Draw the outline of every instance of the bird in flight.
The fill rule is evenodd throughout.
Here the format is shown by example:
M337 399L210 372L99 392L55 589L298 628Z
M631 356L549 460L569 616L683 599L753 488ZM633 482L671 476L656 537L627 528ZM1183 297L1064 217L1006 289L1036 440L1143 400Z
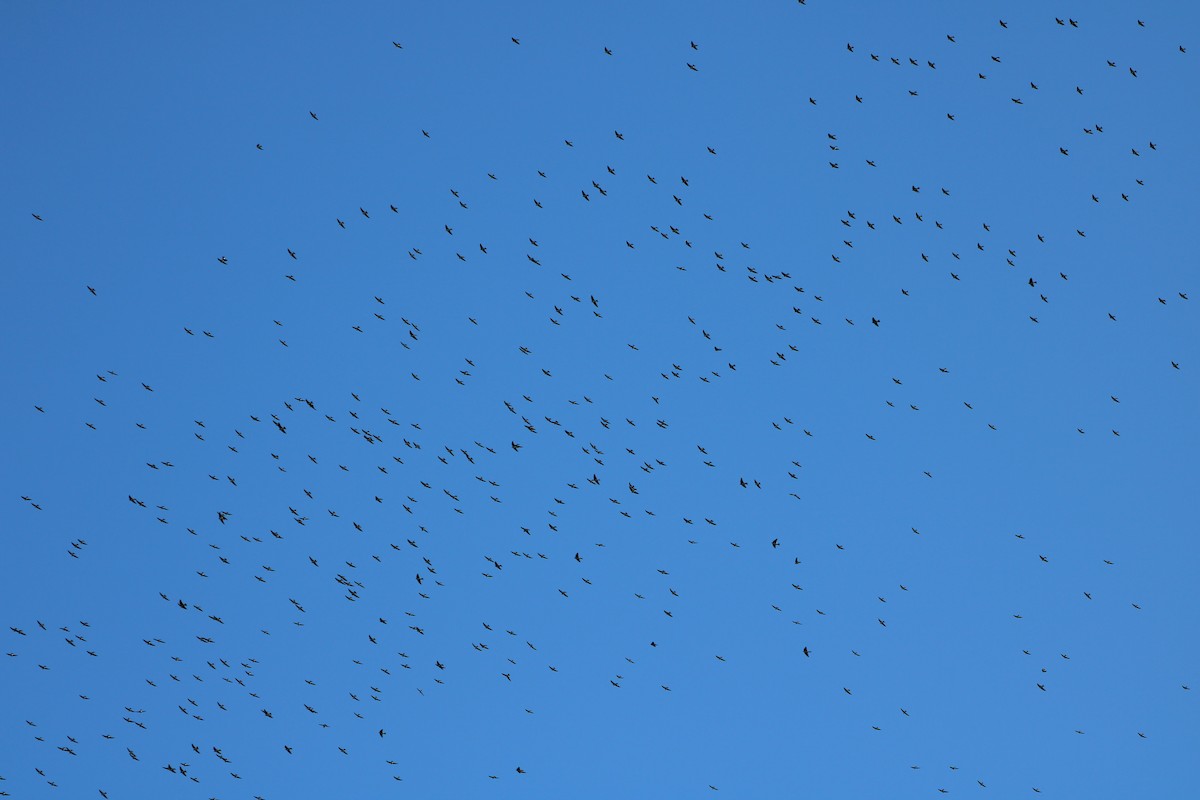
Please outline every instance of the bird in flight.
M35 37L15 38L25 91L11 96L14 164L5 188L55 226L17 225L5 239L10 254L8 412L10 526L0 557L9 565L4 678L26 712L8 721L8 792L35 797L40 783L91 792L120 768L133 781L193 782L209 796L276 797L286 780L271 758L301 756L312 793L337 795L336 775L403 782L436 775L448 796L475 796L474 781L533 781L549 796L578 794L579 771L540 770L535 759L564 735L538 698L569 696L580 721L608 712L649 720L661 704L722 729L779 692L773 669L804 668L787 686L851 697L823 711L826 757L805 766L805 787L828 796L862 731L960 763L920 722L968 704L999 738L1045 729L1048 759L982 753L977 786L1063 783L1070 759L1055 758L1055 734L1072 734L1072 747L1173 747L1186 734L1170 703L1188 652L1169 648L1117 680L1113 660L1088 657L1110 641L1145 641L1156 618L1144 587L1173 586L1196 548L1185 535L1187 468L1191 382L1187 226L1159 224L1189 212L1187 150L1168 146L1190 109L1154 100L1155 86L1185 85L1188 7L1168 27L1096 5L1084 20L1046 14L995 20L964 4L953 21L935 7L877 40L858 8L798 3L744 8L733 21L705 14L643 21L628 8L607 8L612 30L638 30L636 42L569 25L517 56L500 39L463 46L462 10L434 4L402 41L300 15L243 54L241 94L191 127L156 86L188 86L187 60L162 60L109 16L89 20L88 35L152 65L155 82L98 64L87 86L89 123L55 136L62 63ZM498 764L479 747L426 748L401 771L399 720L457 719L503 742L512 759ZM1092 712L1109 720L1139 686L1137 736L1111 741L1063 722L1054 705L1096 678L1117 687ZM705 775L670 757L637 774L646 794L679 797L699 789L754 796L746 774ZM584 723L569 738L597 792L613 794L630 743ZM964 694L894 680L904 656L957 611L971 616L931 662L942 687L974 681ZM732 763L778 743L780 725L768 715L723 743ZM1139 776L1148 796L1174 796L1184 772L1170 759ZM1140 557L1117 564L1082 552L1085 541L1137 545ZM271 98L335 112L331 125L313 129ZM322 57L319 81L290 65L297 40ZM1132 530L1124 522L1152 484L1154 523ZM675 727L671 747L698 753L705 726ZM1069 774L1079 796L1103 795L1102 772ZM760 783L795 781L780 761L758 759ZM897 724L851 717L867 706L900 709ZM793 664L779 658L785 630L805 629ZM777 103L764 76L783 76L799 104ZM60 42L80 38L80 19L55 19ZM194 49L198 30L176 23L172 43ZM264 126L252 164L243 127ZM212 24L233 30L239 21L218 7ZM1087 614L1071 631L1045 623ZM979 686L1037 687L999 696ZM897 764L873 764L883 783Z

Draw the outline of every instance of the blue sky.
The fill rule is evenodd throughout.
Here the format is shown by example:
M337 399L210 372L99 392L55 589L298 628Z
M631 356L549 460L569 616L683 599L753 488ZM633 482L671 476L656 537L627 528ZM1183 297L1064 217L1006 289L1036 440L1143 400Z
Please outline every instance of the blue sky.
M1197 11L1189 5L808 3L472 3L11 5L3 11L0 326L5 348L0 579L0 789L15 797L205 798L446 797L941 797L1183 797L1195 780L1198 611L1195 600L1198 358L1194 252Z

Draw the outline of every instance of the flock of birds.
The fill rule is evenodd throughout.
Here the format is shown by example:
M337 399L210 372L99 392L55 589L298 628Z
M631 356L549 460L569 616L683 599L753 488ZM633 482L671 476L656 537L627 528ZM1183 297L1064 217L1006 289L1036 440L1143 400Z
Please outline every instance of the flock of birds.
M479 177L478 191L448 185L434 205L453 214L436 230L404 233L400 269L424 269L449 297L464 265L494 271L513 291L452 316L381 287L364 293L338 335L378 339L391 364L361 363L363 370L389 371L390 392L326 383L305 391L281 380L275 403L246 408L224 394L208 420L148 367L98 368L90 382L90 412L72 419L56 397L33 397L18 425L143 438L112 460L144 452L121 500L68 539L47 571L87 570L95 549L121 550L115 528L138 530L138 546L169 560L178 573L134 570L119 580L135 605L150 604L141 620L105 615L103 602L81 618L56 619L5 609L5 694L37 694L58 673L75 675L65 713L3 722L33 758L0 762L0 797L127 797L71 763L87 757L131 771L148 796L275 799L272 774L230 741L251 730L255 745L297 762L335 757L349 769L401 789L423 767L405 754L416 735L408 721L465 675L505 697L487 711L505 727L542 713L534 687L556 682L571 691L660 693L674 702L706 703L681 688L695 670L722 669L739 658L735 651L709 651L703 665L687 664L677 619L719 606L728 588L701 576L747 554L764 564L731 577L775 598L754 613L785 620L779 632L803 666L832 658L835 594L812 591L821 558L856 558L853 544L795 533L811 493L807 444L829 434L801 412L756 417L754 391L723 409L712 393L749 375L775 386L800 386L799 368L835 328L878 337L905 336L903 304L982 277L1027 293L1027 314L1012 325L1046 327L1077 275L1037 257L1039 246L1082 247L1092 230L1048 220L1046 230L997 231L987 218L965 223L953 205L958 187L910 181L891 210L816 210L832 248L820 266L755 262L755 237L734 235L721 244L708 232L723 210L695 188L726 149L714 142L694 146L692 176L641 167L622 150L641 133L618 127L590 139L562 137L555 146L590 160L595 177L569 185L548 167L511 190L501 169ZM572 231L516 230L504 241L480 241L475 215L507 205L537 214L574 203L576 216L635 195L658 215L617 243L678 283L682 303L706 308L648 325L624 304L621 279L570 255ZM892 414L953 415L984 436L1004 436L996 402L953 395L954 364L930 364L927 376L879 375L872 401ZM573 605L601 596L648 636L589 671L570 652L591 634L569 630ZM908 609L926 587L904 578L870 596L845 658L867 663L877 643L916 623ZM821 271L862 267L876 253L926 269L921 288L888 277L889 300L875 304L816 288ZM1138 163L1160 158L1168 144L1089 118L1072 138L1043 143L1064 160L1092 147ZM315 340L302 313L263 321L278 357L359 360L362 353ZM847 42L847 63L907 72L907 99L923 96L922 75L947 70L933 51L913 58ZM1070 679L1071 652L1030 646L1019 674L1032 702ZM822 131L823 171L881 173L885 156L865 152L852 129ZM325 238L406 220L404 201L329 210ZM480 769L481 792L520 788L538 773L538 753ZM184 353L226 336L219 313L164 334L165 345ZM296 292L313 277L300 232L273 244ZM1193 320L1187 286L1180 284L1128 301ZM1154 189L1140 176L1090 195L1090 204L1135 205ZM1052 86L1035 76L1020 93L995 97L998 104L1028 108L1040 93L1085 96L1090 86ZM1042 794L1043 787L1003 780L999 765L951 788ZM1054 561L1032 533L1016 532L1008 542L1025 549L1014 581ZM724 415L755 428L753 459L736 455L718 431ZM915 713L912 701L896 696L891 720L878 716L861 726L875 735L899 735ZM66 511L70 502L22 491L25 524ZM1076 425L1070 436L1122 437L1118 394L1100 427ZM703 76L708 43L682 38L679 70ZM431 407L471 408L453 425L431 423L411 411L418 396ZM881 446L883 430L844 421L846 448ZM982 52L973 81L995 84L1010 54ZM99 277L80 287L89 302L121 308L125 300ZM753 320L721 305L744 293L779 316ZM1179 342L1151 369L1186 374L1188 347ZM30 223L70 238L70 221L38 208ZM805 109L836 101L866 106L877 99L867 86L851 98L801 97ZM1111 60L1112 80L1145 81L1138 65ZM714 512L716 497L747 508L749 523ZM1080 31L1088 20L1050 17L1026 24ZM242 270L237 252L216 252L207 269ZM701 777L677 796L731 790ZM296 125L328 125L328 113L300 108ZM936 482L938 470L915 455L912 477ZM443 700L433 713L473 717L476 711ZM621 59L621 47L596 43L596 59ZM1122 324L1116 307L1088 311L1112 326ZM595 348L584 354L562 344L564 331ZM961 125L962 111L939 110L936 124ZM415 51L410 42L384 41L403 60ZM950 32L942 47L970 48L968 37ZM1132 593L1117 603L1126 613L1143 613ZM1080 603L1100 603L1091 585L1074 593ZM266 139L245 145L268 159L273 145ZM537 43L518 35L505 44L526 52ZM439 135L416 125L412 147ZM957 765L911 764L911 769L961 771ZM997 21L1005 35L1019 36L1013 21ZM1105 558L1095 583L1119 564ZM948 794L949 776L927 787ZM487 357L458 349L473 340ZM834 693L857 697L849 681ZM919 542L920 526L900 526ZM1154 736L1134 727L1134 743Z

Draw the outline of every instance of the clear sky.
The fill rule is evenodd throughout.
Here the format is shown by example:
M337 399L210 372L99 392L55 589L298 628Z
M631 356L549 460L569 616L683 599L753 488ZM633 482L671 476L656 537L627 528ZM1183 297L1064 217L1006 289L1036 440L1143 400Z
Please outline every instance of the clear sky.
M1183 797L1195 792L1200 680L1196 587L1200 371L1195 250L1198 6L1185 2L618 2L7 3L0 11L0 337L5 350L0 436L0 790L18 798L684 798Z

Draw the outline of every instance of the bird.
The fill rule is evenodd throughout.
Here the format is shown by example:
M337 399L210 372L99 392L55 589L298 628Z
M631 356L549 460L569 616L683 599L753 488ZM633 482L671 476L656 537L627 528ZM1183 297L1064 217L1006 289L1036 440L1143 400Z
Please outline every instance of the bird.
M1186 159L1168 143L1170 104L1146 102L1156 83L1183 84L1186 50L1150 21L1108 25L1109 54L1041 38L1093 34L1073 17L998 20L1004 51L931 16L922 33L892 25L891 55L862 44L859 29L799 1L771 12L740 7L736 27L679 15L639 26L636 46L604 41L597 66L594 30L570 25L516 55L502 35L463 48L450 16L397 34L395 59L315 82L293 69L270 72L271 96L327 109L331 125L301 131L298 112L275 118L251 170L223 130L258 123L243 102L224 102L217 128L163 136L158 84L180 86L186 61L153 59L150 82L119 71L89 84L88 124L71 128L67 160L53 129L18 131L9 192L56 225L14 229L10 436L17 445L8 483L19 535L0 546L16 601L5 659L31 719L9 749L43 781L62 780L39 755L108 759L87 737L121 738L108 722L126 725L128 766L208 785L245 778L262 797L279 792L283 773L248 769L237 734L319 766L330 757L365 782L396 763L394 710L442 716L456 696L463 724L501 732L512 760L485 764L471 747L437 777L450 796L531 757L550 731L532 697L571 696L585 719L606 679L619 702L668 703L719 728L782 684L762 669L785 610L800 645L792 687L820 688L833 669L855 703L823 711L829 754L851 753L855 708L890 690L907 727L960 702L952 692L907 697L869 637L914 645L944 598L927 577L964 574L968 590L954 595L981 641L1012 642L994 608L1014 586L1024 590L1010 621L1037 628L1061 661L1037 664L1036 688L1007 698L1016 716L1041 725L1082 667L1100 676L1112 665L1085 658L1099 630L1150 620L1155 608L1127 589L1188 548L1163 549L1162 532L1183 517L1186 492L1155 494L1156 525L1138 531L1142 559L1081 561L1046 503L1068 507L1091 541L1135 540L1119 523L1133 507L1121 470L1171 486L1170 459L1151 459L1163 431L1181 431L1189 386L1177 337L1191 310L1171 214ZM297 41L333 65L371 61L333 27L300 16L255 51L272 65ZM60 73L33 47L15 112L60 97ZM87 148L119 116L128 135L104 159ZM761 76L786 77L794 108L751 90ZM386 773L395 783L433 776L438 764L418 758ZM648 794L680 794L669 766L640 776ZM1095 617L1065 638L1039 621L1077 612ZM466 57L472 81L438 67L429 54ZM954 678L970 659L949 647L934 666ZM575 725L571 747L595 752L600 729ZM702 728L676 726L670 746L693 752ZM1096 111L1057 131L1046 122L1085 103ZM890 616L865 629L862 602L888 604ZM1104 440L1092 416L1133 416ZM742 725L745 748L764 750L770 732ZM56 163L96 193L64 192ZM797 29L835 49L784 46ZM121 719L106 718L102 699L126 692ZM271 273L281 243L300 272ZM1000 680L1031 677L995 653ZM1153 385L1154 413L1125 384ZM1120 580L1105 590L1088 571L1102 565ZM1104 507L1076 502L1082 485L1105 496ZM611 28L637 25L628 9L612 8ZM199 34L183 25L171 40L186 51ZM1081 86L1106 54L1105 85ZM131 690L102 665L117 654ZM1150 691L1142 705L1152 715L1170 696ZM109 42L116 22L100 18L93 35ZM763 759L763 779L779 778L784 763ZM1131 164L1158 169L1159 181L1134 177ZM117 37L133 62L148 50ZM336 738L305 740L304 722ZM1158 53L1144 83L1137 60ZM41 587L78 602L43 602ZM1071 775L1086 796L1095 775ZM809 258L828 238L830 260ZM1182 774L1164 761L1160 783Z

